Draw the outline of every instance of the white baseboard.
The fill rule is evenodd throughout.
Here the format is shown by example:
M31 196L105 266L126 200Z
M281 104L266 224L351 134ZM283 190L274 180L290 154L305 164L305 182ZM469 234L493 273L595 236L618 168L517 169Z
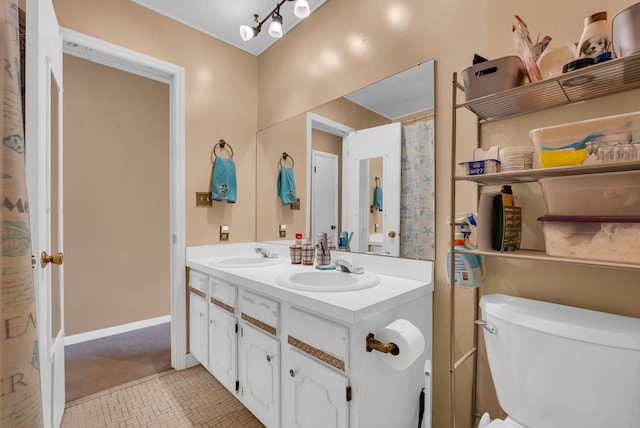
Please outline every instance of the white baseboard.
M143 320L121 325L106 328L83 333L67 336L64 339L65 346L79 343L114 335L165 323L171 322L171 315L167 315L159 317Z

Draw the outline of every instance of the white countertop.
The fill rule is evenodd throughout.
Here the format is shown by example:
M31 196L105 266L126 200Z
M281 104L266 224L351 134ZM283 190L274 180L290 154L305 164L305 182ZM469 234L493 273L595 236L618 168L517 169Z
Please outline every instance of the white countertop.
M188 247L186 257L188 267L238 285L259 293L335 319L344 323L355 325L364 320L409 302L420 296L433 292L433 262L395 258L391 257L339 252L332 252L332 259L343 258L355 261L367 271L376 273L380 279L380 283L373 287L361 290L340 292L318 292L295 290L283 287L276 282L277 276L288 270L305 268L311 271L317 271L314 266L291 265L289 259L289 247L284 245L257 243L243 243L241 244L227 244L193 247ZM211 259L253 254L256 246L265 247L278 254L283 263L268 266L252 267L234 267L222 268L209 265Z

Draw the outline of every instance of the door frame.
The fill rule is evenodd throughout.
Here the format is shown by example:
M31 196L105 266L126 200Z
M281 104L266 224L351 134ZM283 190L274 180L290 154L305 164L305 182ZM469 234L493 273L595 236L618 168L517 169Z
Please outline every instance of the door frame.
M355 130L355 129L311 112L307 112L306 121L307 119L306 132L306 151L307 157L306 161L307 165L306 190L307 195L311 195L312 145L312 131L314 129L334 135L344 137ZM311 198L306 197L306 236L310 236L311 230ZM346 165L343 158L342 167L341 165L343 177L346 175ZM343 205L346 196L345 192L342 192ZM344 212L343 214L343 222L344 220Z
M312 188L316 188L315 184L317 183L318 179L314 170L318 158L323 158L330 159L335 166L335 173L330 177L332 181L333 187L332 191L334 195L339 195L338 187L339 171L340 167L339 162L339 156L336 154L326 152L312 149L312 167L311 174ZM315 235L321 231L316 230L313 226L317 218L317 208L318 202L316 199L318 192L311 192L311 208L312 212L311 219L312 223L311 228L311 233L309 236L315 239ZM331 235L333 233L334 242L337 242L338 235L339 231L337 227L339 223L338 212L338 201L336 200L332 216L332 221L337 228L333 231L328 230L324 231Z
M64 53L164 83L169 84L170 122L170 240L171 244L170 255L171 366L178 370L185 369L187 365L186 287L185 268L186 264L185 221L185 73L184 68L152 57L66 28L60 27Z

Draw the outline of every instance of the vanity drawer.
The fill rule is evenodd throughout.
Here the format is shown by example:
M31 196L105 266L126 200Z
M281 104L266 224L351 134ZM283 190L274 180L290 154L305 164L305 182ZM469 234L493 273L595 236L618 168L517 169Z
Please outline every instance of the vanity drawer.
M240 302L241 316L243 320L270 334L277 335L279 311L279 303L263 296L251 292L245 291L241 294Z
M289 345L340 370L344 372L347 366L348 360L349 338L349 328L347 327L294 308L290 309L288 321L288 335L287 340Z
M209 282L208 284L209 279L208 275L202 273L191 269L189 272L189 288L196 290L196 294L200 295L204 294L205 299L209 288Z
M237 287L234 285L218 278L212 276L209 280L210 298L210 303L211 303L223 309L232 314L236 314L237 298Z

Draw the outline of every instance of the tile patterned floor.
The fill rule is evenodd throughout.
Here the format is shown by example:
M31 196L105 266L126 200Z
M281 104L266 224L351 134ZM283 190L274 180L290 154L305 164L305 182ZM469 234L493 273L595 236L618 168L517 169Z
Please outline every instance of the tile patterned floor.
M262 424L202 366L198 365L189 369L180 371L170 370L99 393L67 403L61 427L72 428L125 427L164 427L168 428L187 427L264 428Z

